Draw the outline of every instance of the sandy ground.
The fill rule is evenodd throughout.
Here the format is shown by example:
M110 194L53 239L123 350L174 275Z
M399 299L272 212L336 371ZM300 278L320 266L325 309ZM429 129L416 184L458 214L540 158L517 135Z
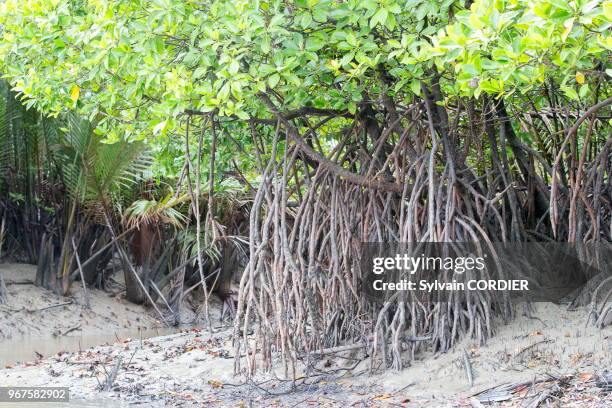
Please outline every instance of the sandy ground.
M355 365L348 354L327 360L323 370L317 376L298 379L295 388L290 382L278 380L274 374L260 374L246 384L241 377L234 377L234 360L229 328L211 334L197 329L190 329L167 335L148 338L117 339L114 343L73 352L61 352L50 357L13 365L0 371L0 386L22 385L37 386L68 386L76 405L60 405L103 407L126 406L217 406L221 407L380 406L438 407L523 406L541 406L612 407L612 386L606 391L602 386L602 379L612 367L612 331L610 327L600 330L586 325L586 309L568 311L565 307L551 304L537 304L531 318L519 316L508 325L498 327L495 337L481 347L467 340L448 353L436 356L425 353L404 370L370 374L367 360ZM107 297L103 300L126 308L127 314L108 323L120 326L128 323L124 316L144 319L147 314L141 308ZM465 353L472 369L473 385L469 384L465 366ZM51 297L41 304L23 305L17 307L36 308L59 300ZM78 319L97 320L85 314ZM4 315L0 313L0 323L4 326Z
M113 295L101 290L88 290L91 309L85 308L83 289L77 282L71 286L71 297L61 297L43 288L37 287L30 283L35 279L36 266L27 264L0 263L0 270L3 274L9 293L8 304L0 306L0 340L22 336L43 335L53 334L62 336L76 332L83 334L95 334L103 331L132 329L137 327L146 328L162 327L160 323L147 308L127 302L122 295Z
M36 267L32 265L22 264L0 263L0 270L3 274L8 290L8 303L0 306L0 368L21 361L29 361L38 356L48 357L60 351L77 351L93 346L129 338L144 338L176 332L175 328L167 328L157 320L153 310L126 301L120 287L114 288L111 293L94 289L87 290L91 308L85 307L83 289L77 282L71 287L71 296L63 297L45 289L33 285Z

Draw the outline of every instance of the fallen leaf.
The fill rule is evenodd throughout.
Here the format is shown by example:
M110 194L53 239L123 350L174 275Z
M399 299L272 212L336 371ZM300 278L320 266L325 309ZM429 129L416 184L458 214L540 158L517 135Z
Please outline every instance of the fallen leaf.
M79 99L80 93L80 89L77 85L73 85L70 92L70 96L72 101L75 102Z
M214 388L216 389L223 388L223 384L221 381L215 380L209 380L208 383L210 385Z

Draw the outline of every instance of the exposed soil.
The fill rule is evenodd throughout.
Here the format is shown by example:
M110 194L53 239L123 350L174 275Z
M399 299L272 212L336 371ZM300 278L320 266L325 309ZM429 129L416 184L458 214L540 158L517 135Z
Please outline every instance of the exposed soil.
M103 332L140 328L149 329L163 326L147 308L127 302L121 290L117 290L117 294L95 289L87 290L91 308L85 308L85 299L82 287L76 283L72 285L71 296L67 297L57 295L51 291L33 285L37 266L26 264L0 263L0 269L8 288L8 304L0 306L0 340L22 336L79 334L85 335Z
M73 352L60 352L49 358L33 359L28 363L12 364L0 371L0 385L69 386L74 399L105 407L121 404L152 406L280 406L287 407L310 406L433 406L539 406L584 406L604 407L612 405L612 387L605 384L612 379L606 372L612 365L612 331L610 327L600 330L585 325L587 309L568 311L566 307L544 303L536 305L530 317L520 315L507 325L499 325L496 335L483 347L466 340L449 353L436 355L425 353L404 370L370 374L368 361L359 362L362 355L349 351L324 359L313 373L300 375L295 383L279 380L283 373L282 367L272 373L260 374L247 383L234 375L234 360L229 328L219 329L213 334L197 329L186 329L174 334L149 338L116 339L114 343ZM32 285L12 285L8 286L12 297L11 309L24 309L14 315L0 308L0 327L6 331L7 323L13 332L45 335L80 323L87 331L108 327L118 329L140 324L156 324L155 320L145 308L126 303L120 297L110 297L104 292L92 293L92 304L97 312L84 311L76 289L72 304L36 312L27 311L67 301L72 298L60 298ZM20 265L3 266L7 281L15 280L14 271L20 271L19 280L32 267ZM470 386L466 365L470 365L473 382ZM109 382L116 368L114 380Z

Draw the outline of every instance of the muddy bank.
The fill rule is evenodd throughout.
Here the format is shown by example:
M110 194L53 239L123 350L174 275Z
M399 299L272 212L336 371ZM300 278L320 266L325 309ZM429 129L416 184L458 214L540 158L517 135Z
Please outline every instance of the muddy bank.
M82 287L76 283L72 285L70 297L59 296L51 291L33 285L37 266L26 264L0 263L0 269L7 285L8 293L8 303L0 306L0 340L13 337L43 335L93 334L111 330L123 330L137 328L150 329L164 326L147 308L127 302L121 290L117 290L113 293L95 289L87 289L91 308L85 307L85 299Z
M82 287L73 283L71 295L67 297L59 296L51 291L33 285L36 267L32 265L8 263L0 263L0 269L7 284L8 294L8 303L0 306L0 366L10 365L18 361L30 361L41 355L47 357L60 351L75 351L106 343L112 343L128 337L137 338L144 338L176 332L175 328L167 328L145 307L127 302L120 287L115 291L107 292L95 289L87 290L91 308L85 307L85 300Z
M143 404L147 406L352 406L479 406L493 400L495 406L514 406L543 397L561 406L611 406L612 394L600 383L612 361L612 332L610 328L599 330L584 326L587 310L567 311L564 307L548 304L538 304L531 318L521 316L506 326L500 326L496 336L484 347L466 341L449 353L436 356L427 354L399 373L391 370L381 374L370 374L367 361L359 361L363 356L349 352L325 359L308 375L302 374L295 383L278 380L276 374L282 375L282 367L274 373L260 374L248 384L233 375L234 363L229 329L212 334L195 329L143 340L133 339L73 353L65 353L0 371L1 386L15 384L70 386L73 398L90 401L110 398L118 403ZM471 371L471 383L466 371L466 359ZM116 374L111 384L109 377L116 367Z

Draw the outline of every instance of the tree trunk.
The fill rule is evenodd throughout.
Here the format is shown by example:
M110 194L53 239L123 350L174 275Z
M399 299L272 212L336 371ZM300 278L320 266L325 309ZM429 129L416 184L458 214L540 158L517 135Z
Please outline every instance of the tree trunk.
M156 235L153 227L149 224L142 224L134 233L132 241L132 253L134 257L135 268L144 285L148 287L148 283L149 273ZM133 274L127 266L124 269L127 298L132 303L140 304L144 302L145 295L142 288Z
M136 278L131 271L128 265L125 264L122 259L125 283L126 287L126 297L129 302L136 304L142 304L144 301L144 294ZM136 265L135 269L140 276L142 267Z

